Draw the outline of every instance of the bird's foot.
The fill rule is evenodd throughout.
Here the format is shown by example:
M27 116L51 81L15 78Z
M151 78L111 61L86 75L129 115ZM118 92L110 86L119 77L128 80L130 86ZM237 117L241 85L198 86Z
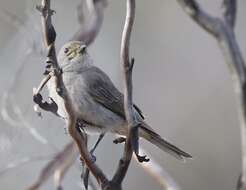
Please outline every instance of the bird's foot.
M150 159L146 157L148 156L144 155L142 156L140 155L139 154L139 136L138 129L141 125L139 124L135 126L131 129L132 131L131 135L132 134L130 138L132 147L135 154L137 158L140 163L144 162L148 162Z
M117 144L126 142L126 138L124 137L119 137L114 140L113 141L114 144Z
M81 162L83 167L83 172L81 174L81 178L83 181L84 186L86 190L88 190L89 179L90 171L86 166L84 162L83 158L80 157ZM91 157L91 158L94 164L96 161L96 157L93 153L93 150L90 151Z
M150 160L151 159L147 158L147 155L141 156L140 155L135 153L135 154L137 158L140 163L145 162L149 162Z
M86 190L88 190L88 184L90 171L89 170L85 165L83 160L80 156L80 160L82 161L82 165L84 166L85 170L86 171L82 172L81 177L83 179L83 183ZM100 134L100 135L97 141L93 147L90 151L91 159L93 162L94 164L96 161L96 155L95 157L94 152L98 145L101 141L103 138L105 134L104 133Z
M132 130L131 143L133 148L134 154L135 154L137 158L140 163L144 162L148 162L150 159L145 155L141 156L140 154L139 156L139 144L138 131L138 127L140 126L135 126ZM126 138L124 137L119 137L114 140L113 139L113 143L117 144L121 143L125 143L126 142Z

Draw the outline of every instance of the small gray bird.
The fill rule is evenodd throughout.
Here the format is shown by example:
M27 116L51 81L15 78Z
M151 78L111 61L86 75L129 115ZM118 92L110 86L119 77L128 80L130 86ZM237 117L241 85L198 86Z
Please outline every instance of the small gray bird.
M72 101L75 111L76 117L83 121L85 124L84 130L88 133L94 132L101 133L110 132L116 134L125 136L127 131L127 124L124 111L123 95L114 85L108 76L104 72L94 65L92 60L87 52L86 47L82 42L76 41L72 41L65 44L61 49L58 55L58 62L62 70L64 84ZM134 105L134 109L137 119L141 124L139 131L140 136L158 147L162 150L169 153L179 159L189 158L193 157L165 140L153 130L150 126L146 124L139 108ZM57 94L54 83L54 78L51 78L48 83L49 95L58 105L58 114L66 119L66 114L64 106L63 99Z

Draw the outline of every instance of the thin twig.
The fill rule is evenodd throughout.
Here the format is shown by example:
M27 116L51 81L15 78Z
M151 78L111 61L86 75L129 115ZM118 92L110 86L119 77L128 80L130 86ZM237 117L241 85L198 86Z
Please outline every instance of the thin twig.
M241 133L242 151L242 173L238 185L238 190L246 190L246 77L245 62L240 51L240 49L234 33L234 28L236 17L236 10L237 0L224 0L223 4L225 8L222 19L212 17L204 13L195 0L177 0L184 9L188 15L190 15L193 19L195 21L215 37L223 54L225 61L228 66L234 84L235 90L237 97L237 104L240 122Z

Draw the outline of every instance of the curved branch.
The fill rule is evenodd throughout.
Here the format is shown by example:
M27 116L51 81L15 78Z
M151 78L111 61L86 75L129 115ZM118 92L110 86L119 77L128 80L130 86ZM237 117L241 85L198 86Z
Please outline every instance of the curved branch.
M239 117L240 121L241 135L242 157L242 172L239 180L237 190L246 190L246 73L245 62L243 58L237 41L235 36L234 29L235 22L236 18L236 0L224 0L223 4L225 7L224 15L223 19L216 18L218 19L213 18L209 24L212 28L210 30L206 29L200 21L203 20L207 20L207 15L203 16L204 18L197 19L194 15L187 12L193 19L209 32L217 35L213 35L217 41L223 54L226 63L230 71L231 76L234 84L235 90L237 97L237 104ZM192 3L198 4L193 0L177 0L183 8L188 7L190 8L189 4ZM198 14L201 9L197 9L194 11ZM214 22L217 25L213 25Z
M78 20L82 20L81 26L80 28L71 39L71 41L83 41L87 46L91 44L94 41L98 34L101 28L104 18L104 10L107 4L107 0L96 0L98 1L93 0L87 0L85 1L81 1L81 3L79 7L78 8L79 18L81 17L83 18L87 16L88 18L88 15L84 15L83 8L84 3L87 3L87 7L89 7L89 1L90 1L90 5L89 14L91 17L90 21L87 26L88 27L83 26L85 25L85 21L84 19L80 19Z
M135 0L127 0L126 10L126 14L125 23L122 35L121 48L121 54L120 56L121 64L123 68L124 76L124 105L125 113L128 124L128 133L125 145L124 154L121 160L120 161L119 166L112 180L113 182L117 184L121 184L125 176L129 166L132 156L133 153L132 140L138 140L138 138L136 139L132 139L135 137L134 132L138 135L138 131L134 130L137 129L137 125L138 125L135 119L134 110L133 112L132 90L132 73L133 65L134 61L132 59L131 63L129 59L129 54L130 38L133 25L135 16Z
M186 13L198 24L208 32L215 36L218 36L219 30L218 25L219 27L219 22L218 18L211 16L202 9L196 1L197 0L177 0Z

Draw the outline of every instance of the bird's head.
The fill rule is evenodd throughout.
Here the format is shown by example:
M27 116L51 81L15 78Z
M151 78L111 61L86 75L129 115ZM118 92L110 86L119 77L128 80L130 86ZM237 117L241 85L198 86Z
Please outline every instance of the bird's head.
M60 50L58 54L58 62L61 67L61 68L68 67L73 66L71 67L77 66L81 67L85 66L90 65L92 61L91 60L87 51L86 45L82 42L78 41L73 41L66 43Z

